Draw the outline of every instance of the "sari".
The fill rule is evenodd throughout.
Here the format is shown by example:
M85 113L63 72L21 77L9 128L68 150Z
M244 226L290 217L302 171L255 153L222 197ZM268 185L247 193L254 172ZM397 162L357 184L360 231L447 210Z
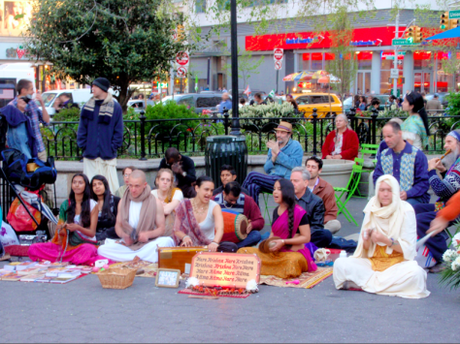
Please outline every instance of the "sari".
M181 202L176 210L176 217L174 225L174 230L172 236L176 246L180 245L181 241L176 234L179 231L190 237L193 246L205 246L210 244L213 240L208 239L201 230L199 225L194 215L192 205L190 199L186 199Z
M255 248L250 247L240 249L237 253L248 254L256 254L261 260L261 275L273 275L285 279L294 278L299 276L304 272L313 272L318 269L312 258L310 250L305 246L297 252L284 247L278 252L272 253L264 253ZM294 227L291 235L289 228L289 217L287 209L272 225L272 234L284 240L295 236L299 227L302 217L306 214L305 210L296 204L294 211Z
M423 151L428 143L428 137L422 118L418 115L410 115L403 123L401 126L401 130L403 131L403 139L411 139L414 143L413 145ZM417 139L417 134L420 138L421 147L416 143Z

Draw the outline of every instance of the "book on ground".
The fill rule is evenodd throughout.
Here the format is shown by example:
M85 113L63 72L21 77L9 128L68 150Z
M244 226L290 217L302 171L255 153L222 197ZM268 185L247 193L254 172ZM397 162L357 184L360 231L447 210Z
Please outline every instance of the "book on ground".
M35 274L30 274L20 279L21 282L34 282L39 279L41 279L45 277L45 274L43 273L39 273Z
M4 281L19 281L23 276L13 273L10 274L2 276L1 280Z

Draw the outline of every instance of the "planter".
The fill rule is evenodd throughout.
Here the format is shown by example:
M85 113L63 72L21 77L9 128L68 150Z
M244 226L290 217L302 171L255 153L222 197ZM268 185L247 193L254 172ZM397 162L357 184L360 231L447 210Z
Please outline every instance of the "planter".
M347 160L323 160L323 165L322 172L320 176L334 187L340 187L344 188L347 186L352 170L354 164L355 166L355 162Z

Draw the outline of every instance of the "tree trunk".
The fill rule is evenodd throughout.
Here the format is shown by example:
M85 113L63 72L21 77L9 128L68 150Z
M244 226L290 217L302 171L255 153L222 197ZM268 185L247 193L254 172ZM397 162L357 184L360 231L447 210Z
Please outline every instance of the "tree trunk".
M118 101L121 107L122 107L123 113L124 115L127 111L127 104L132 95L134 91L132 90L131 89L128 93L129 81L125 81L127 82L121 82L119 86L120 88L119 96L118 97Z

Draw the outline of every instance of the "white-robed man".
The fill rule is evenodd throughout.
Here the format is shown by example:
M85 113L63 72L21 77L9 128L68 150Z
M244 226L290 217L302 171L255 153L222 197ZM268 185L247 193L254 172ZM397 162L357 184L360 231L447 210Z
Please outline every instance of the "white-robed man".
M174 246L174 240L170 237L164 237L165 229L165 218L162 203L151 194L151 188L147 183L145 173L139 170L136 170L131 173L128 183L128 189L119 203L117 219L115 227L116 233L123 240L117 241L108 239L105 244L99 247L98 254L109 259L120 262L133 260L137 256L143 260L155 263L158 261L158 256L157 247L169 247Z
M399 184L392 175L383 175L377 180L376 187L377 195L372 198L364 210L365 215L357 248L353 256L349 258L340 258L335 261L333 275L335 284L337 289L361 289L370 293L416 299L425 298L431 294L426 288L426 281L427 273L415 262L417 233L415 213L411 205L407 202L401 200Z

